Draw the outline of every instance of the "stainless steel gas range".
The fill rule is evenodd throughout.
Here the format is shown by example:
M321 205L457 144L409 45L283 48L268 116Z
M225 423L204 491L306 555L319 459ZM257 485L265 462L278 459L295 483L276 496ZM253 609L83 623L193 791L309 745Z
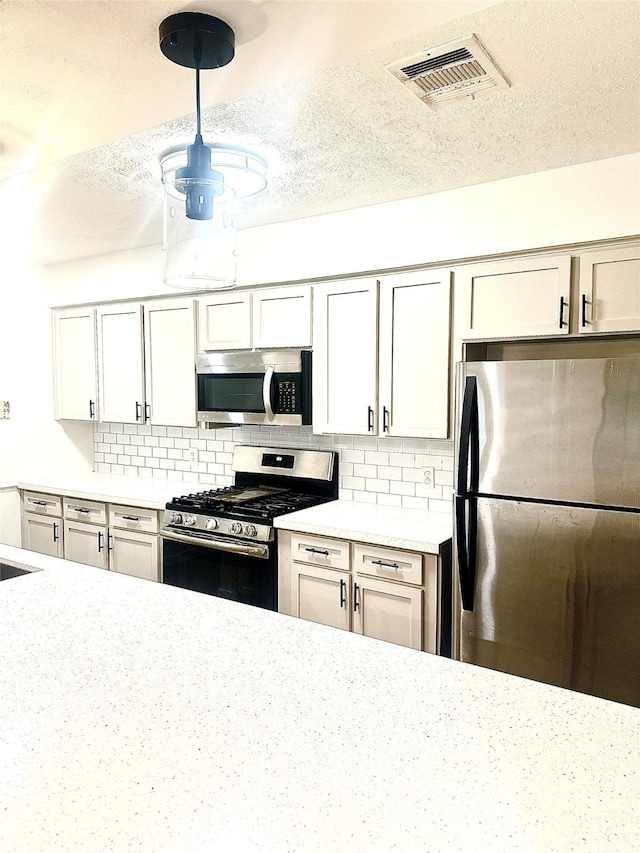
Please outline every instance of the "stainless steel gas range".
M162 530L163 548L163 582L169 584L277 611L277 539L273 521L277 516L336 499L338 495L338 456L337 452L236 445L233 458L234 482L233 486L176 497L166 505Z

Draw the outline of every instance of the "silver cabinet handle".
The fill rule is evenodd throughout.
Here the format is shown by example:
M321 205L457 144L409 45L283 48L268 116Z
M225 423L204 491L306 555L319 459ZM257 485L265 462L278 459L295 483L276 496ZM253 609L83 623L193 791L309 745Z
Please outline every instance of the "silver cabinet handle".
M269 421L273 421L275 418L274 412L271 405L271 384L274 373L274 367L269 364L266 368L263 384L263 402L266 414Z

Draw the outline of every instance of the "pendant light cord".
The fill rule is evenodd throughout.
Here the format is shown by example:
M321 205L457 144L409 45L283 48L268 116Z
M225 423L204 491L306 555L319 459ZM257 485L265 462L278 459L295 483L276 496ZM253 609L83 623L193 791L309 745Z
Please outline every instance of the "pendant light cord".
M201 133L200 94L200 68L196 65L196 134L196 139L202 141Z

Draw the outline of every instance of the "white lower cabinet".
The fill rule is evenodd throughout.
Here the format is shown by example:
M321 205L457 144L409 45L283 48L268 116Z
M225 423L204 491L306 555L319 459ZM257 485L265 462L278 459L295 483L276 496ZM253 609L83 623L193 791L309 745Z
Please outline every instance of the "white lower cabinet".
M376 580L356 573L353 585L353 631L377 639L386 641L418 650L422 650L423 609L422 605L423 589L410 587L404 584Z
M351 575L347 572L341 572L310 565L295 563L293 568L296 599L296 616L305 619L349 631L351 627L350 621L351 601Z
M53 518L24 511L22 518L22 547L28 550L54 557L64 557L63 527L61 518Z
M110 504L67 496L62 497L30 492L23 492L22 539L24 548L52 556L153 581L160 581L160 554L157 510Z
M65 559L103 569L108 568L107 562L108 558L107 527L84 522L65 520L64 525L64 536L65 542L64 555Z
M155 535L125 530L112 529L109 535L109 566L110 570L148 580L158 581L159 545L159 537Z
M322 537L279 531L279 610L294 616L411 648L435 653L438 649L438 613L439 569L437 556L403 551Z

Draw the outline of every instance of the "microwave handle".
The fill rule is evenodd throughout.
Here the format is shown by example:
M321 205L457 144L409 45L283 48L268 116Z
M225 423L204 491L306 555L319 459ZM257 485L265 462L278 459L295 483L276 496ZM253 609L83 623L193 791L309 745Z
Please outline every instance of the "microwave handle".
M263 386L263 402L266 415L269 421L273 421L275 417L271 402L271 390L274 373L274 367L271 365L267 365L265 372Z

